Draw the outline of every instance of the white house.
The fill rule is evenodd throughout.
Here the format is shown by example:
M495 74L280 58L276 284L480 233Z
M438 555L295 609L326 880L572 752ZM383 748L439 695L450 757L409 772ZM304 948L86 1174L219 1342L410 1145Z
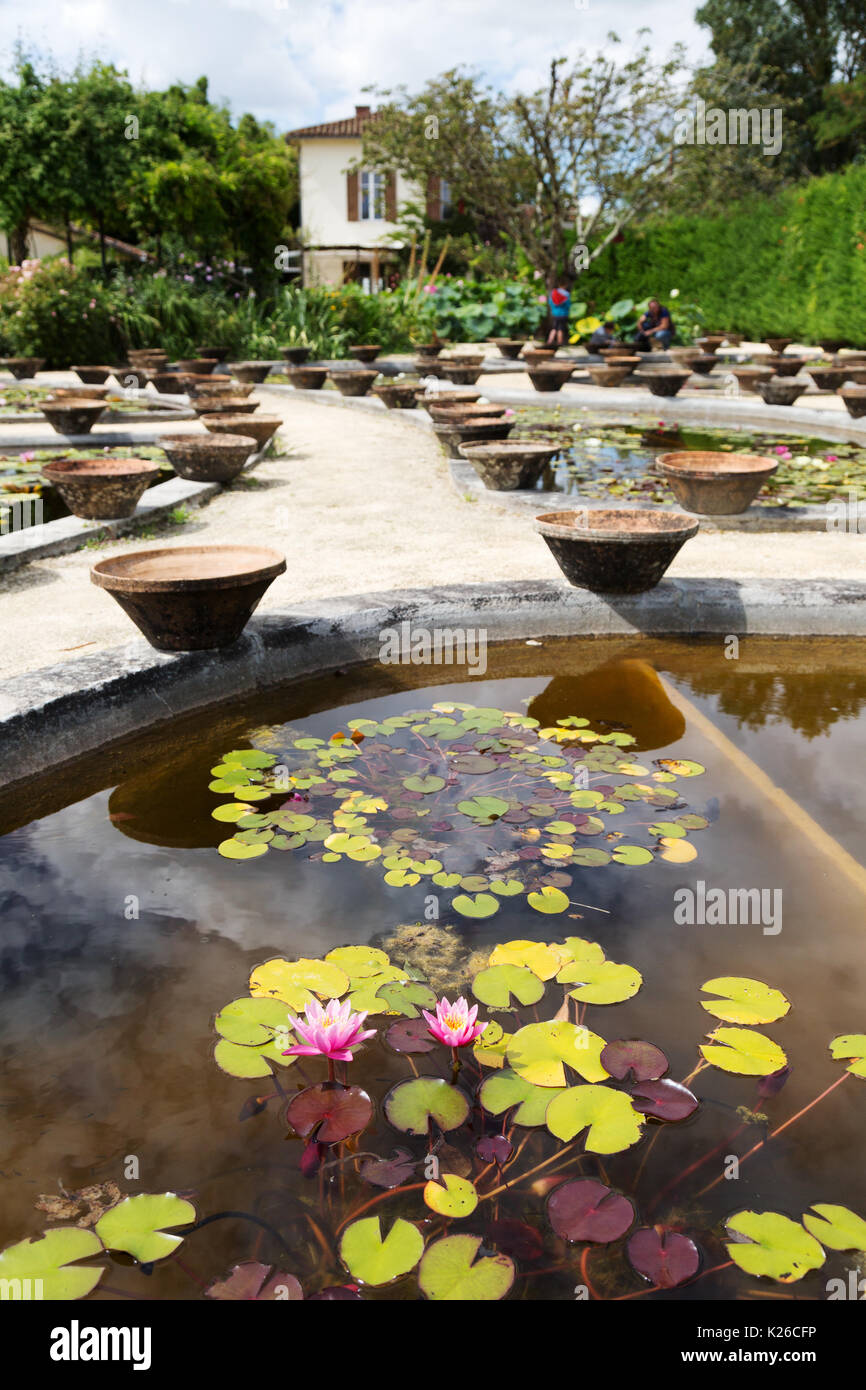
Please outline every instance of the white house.
M425 196L399 173L370 170L350 171L349 166L361 156L363 125L375 117L369 106L356 106L353 117L287 132L285 139L298 146L301 217L300 237L304 246L303 277L305 285L338 285L355 279L375 293L384 286L389 265L396 263L395 250L403 245L396 223L398 206L408 202L425 203L427 216L438 221L449 211L447 189L441 180L432 179Z

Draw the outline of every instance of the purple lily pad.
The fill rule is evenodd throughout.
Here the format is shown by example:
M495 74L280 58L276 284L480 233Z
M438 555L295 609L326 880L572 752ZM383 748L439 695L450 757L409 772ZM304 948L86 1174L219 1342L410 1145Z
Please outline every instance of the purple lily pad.
M673 1288L692 1278L698 1271L701 1262L699 1249L690 1238L674 1231L654 1228L640 1228L634 1232L627 1243L626 1251L630 1263L637 1272L653 1284L663 1288Z
M564 888L571 885L573 881L572 875L560 870L555 870L542 877L539 881L542 885Z
M516 808L505 813L501 818L502 821L509 824L522 824L532 818L528 810L524 808Z
M557 818L563 821L579 827L586 824L589 818L587 814L575 811L569 811L559 814Z
M516 1219L502 1219L489 1222L487 1229L487 1240L500 1252L522 1261L531 1262L539 1259L544 1249L542 1235L535 1227Z
M304 1297L301 1285L295 1276L276 1269L272 1266L253 1261L247 1261L233 1267L228 1276L223 1279L213 1281L204 1291L204 1297L226 1301L302 1301Z
M682 1120L694 1113L698 1105L698 1100L688 1088L670 1079L653 1079L637 1082L631 1089L631 1099L633 1108L641 1113L671 1122Z
M588 1178L568 1181L555 1188L548 1199L547 1210L548 1218L556 1234L570 1242L587 1241L603 1244L616 1240L628 1230L635 1218L635 1209L630 1199L595 1179Z
M356 1285L340 1285L336 1286L328 1286L310 1297L309 1301L363 1301Z
M367 1181L377 1186L387 1189L397 1188L415 1174L416 1162L411 1153L405 1149L392 1150L392 1157L388 1159L369 1159L362 1163L360 1170L361 1176Z
M389 1045L397 1052L403 1054L417 1054L432 1051L435 1045L429 1033L428 1026L424 1018L405 1018L395 1022L388 1030L386 1036Z
M513 1151L513 1145L504 1135L498 1134L481 1138L476 1146L476 1153L481 1160L486 1163L495 1163L502 1165L509 1159Z
M764 1099L772 1098L780 1092L791 1075L792 1068L787 1065L777 1071L759 1080L757 1095Z
M359 1087L337 1087L324 1083L304 1089L290 1101L286 1113L287 1120L294 1130L303 1137L314 1136L319 1145L337 1143L363 1130L372 1118L373 1104L368 1094Z
M540 850L531 846L527 846L521 848L517 853L521 859L530 860L542 859L542 855Z
M669 1062L663 1051L654 1045L641 1040L616 1040L607 1044L602 1051L600 1060L605 1069L618 1080L623 1080L631 1073L635 1081L658 1080L668 1070Z

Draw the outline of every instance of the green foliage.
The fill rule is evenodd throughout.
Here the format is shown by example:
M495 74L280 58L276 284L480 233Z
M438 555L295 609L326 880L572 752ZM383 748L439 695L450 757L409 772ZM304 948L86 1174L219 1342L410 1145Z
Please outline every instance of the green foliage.
M530 337L538 331L546 318L547 310L543 282L508 279L494 279L477 281L446 278L435 283L429 292L435 329L439 337L460 341L483 341L490 337Z
M611 245L583 276L580 291L596 309L621 297L657 296L670 306L678 327L685 324L685 314L671 294L671 285L702 306L708 328L730 329L760 340L767 334L784 334L809 343L825 337L840 337L856 343L866 340L866 167L854 164L841 173L831 174L785 190L772 200L743 202L706 217L674 217L628 231L620 243Z
M46 357L46 367L66 367L72 363L113 363L123 359L125 342L154 332L158 326L145 307L125 295L119 287L107 285L70 265L63 257L45 261L25 261L21 267L12 267L0 280L0 341L6 353Z

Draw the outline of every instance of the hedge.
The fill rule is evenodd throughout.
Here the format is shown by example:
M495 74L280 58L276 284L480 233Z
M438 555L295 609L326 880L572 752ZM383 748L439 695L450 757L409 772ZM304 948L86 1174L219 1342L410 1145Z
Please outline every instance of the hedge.
M769 334L812 343L821 338L843 338L857 345L866 344L866 165L853 165L842 171L793 186L771 200L742 203L712 217L676 217L627 230L621 242L613 243L581 277L573 293L598 310L624 297L639 301L651 294L668 303L671 289L677 289L682 299L700 305L708 329L728 329L758 340Z

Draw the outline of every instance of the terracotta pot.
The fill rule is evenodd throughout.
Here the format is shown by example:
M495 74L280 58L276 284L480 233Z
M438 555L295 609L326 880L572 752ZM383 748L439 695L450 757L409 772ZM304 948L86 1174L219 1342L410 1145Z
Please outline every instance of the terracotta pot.
M824 352L833 353L837 352L846 345L846 340L835 338L827 338L818 340L818 344Z
M366 396L379 374L375 369L352 369L344 370L336 369L329 373L332 382L343 396L350 397Z
M652 394L658 396L671 397L676 395L689 379L691 372L685 368L671 367L661 367L634 374L635 380L646 386Z
M122 388L130 388L143 389L147 383L150 374L147 368L125 364L114 368L112 373Z
M708 334L695 340L696 344L701 350L701 355L714 355L724 342L725 338L723 334Z
M551 348L541 348L531 345L524 348L520 358L528 364L536 363L540 364L552 361L554 359L557 349Z
M476 402L456 402L439 404L432 402L427 408L430 415L434 420L444 423L458 423L464 419L498 419L504 418L507 406L490 403L480 404Z
M474 385L482 373L480 367L455 366L449 364L443 365L441 374L454 384Z
M700 523L693 518L673 511L621 508L546 513L536 517L536 529L543 536L568 583L600 593L619 594L640 593L656 586L684 543L698 532Z
M215 360L218 364L226 360L230 354L230 349L226 346L195 346L195 352L202 358Z
M715 367L720 365L722 360L712 353L703 353L693 358L686 364L682 364L684 370L687 366L692 373L703 375L709 375Z
M516 359L520 354L525 345L525 339L516 340L499 338L491 338L487 340L494 346L497 347L501 355L507 359L512 360Z
M575 368L574 361L563 363L548 363L529 366L528 374L535 390L541 392L557 392L570 380Z
M757 394L756 383L762 380L769 380L773 373L771 368L755 365L740 367L734 367L730 369L730 374L736 378L742 390L750 393Z
M866 385L854 385L852 386L843 386L838 393L843 400L847 411L852 418L860 418L866 415Z
M145 460L104 457L78 461L60 459L45 465L42 470L43 475L55 488L74 516L96 520L113 520L132 516L141 497L149 486L160 477L160 468L153 463Z
M781 406L792 406L797 399L804 392L804 386L795 379L778 377L774 375L768 379L757 381L755 385L755 390L764 400L766 404Z
M14 378L19 380L34 377L43 366L45 359L38 357L11 357L0 359L0 367L4 368L10 372Z
M438 340L423 344L415 345L415 351L419 357L427 359L435 359L448 345L445 340Z
M114 389L106 386L82 386L75 387L69 386L52 388L52 393L47 403L84 400L105 400Z
M188 394L190 388L194 387L196 383L194 374L188 373L166 372L160 371L149 371L149 379L158 392L166 394Z
M179 476L194 481L227 483L239 475L248 459L258 448L257 440L250 435L209 433L206 437L194 435L165 435L160 437L159 444Z
M130 361L134 361L141 357L162 358L167 360L168 354L164 349L157 347L144 347L140 348L131 348L127 350L127 356Z
M478 401L481 393L467 388L465 389L445 390L428 393L424 388L419 388L416 394L416 402L429 412L432 406L439 406L457 403L470 403Z
M294 367L287 372L291 385L297 390L317 390L323 387L328 375L328 369L317 367Z
M641 354L618 356L620 355L610 355L605 358L605 367L625 367L630 375L641 363L643 359Z
M462 444L458 446L458 454L470 462L486 487L492 490L514 490L534 487L546 466L559 450L556 446L520 441L500 443L474 444Z
M595 386L610 388L618 387L627 377L631 375L632 369L627 366L620 366L611 364L603 366L588 366L588 372Z
M857 384L866 384L866 368L858 367L851 368L831 366L807 367L805 370L819 389L833 392L848 381L852 381Z
M307 361L311 354L311 348L304 346L284 346L280 350L284 359L291 364L295 366L299 366Z
M61 401L56 404L44 403L41 408L42 413L54 430L63 435L69 436L88 434L104 412L106 406L104 401L89 399L78 400Z
M400 382L387 382L382 384L373 386L371 394L378 397L388 409L415 408L418 388L417 383Z
M224 414L253 415L259 408L259 403L240 396L228 395L220 393L212 395L203 393L194 397L192 401L193 409L198 416Z
M71 366L70 370L78 375L80 380L86 384L104 384L114 371L113 367L100 365L96 366L84 365L86 366Z
M275 434L282 423L281 417L268 415L250 416L239 414L212 414L200 416L201 422L212 433L249 436L255 439L258 448L262 448Z
M202 394L230 394L242 396L247 396L255 389L254 385L239 383L226 374L206 374L193 373L187 374L190 379L188 383L188 394L195 396Z
M861 367L866 363L866 352L854 351L846 351L834 355L833 361L833 365L842 367L851 366Z
M284 556L266 547L238 546L193 546L139 551L102 560L91 569L91 582L109 591L155 649L167 651L185 651L223 648L237 640L268 587L287 568Z
M242 382L259 383L263 382L272 369L272 362L260 361L251 361L228 364L229 373Z
M601 356L606 362L611 357L620 356L624 353L628 353L629 349L628 345L624 343L612 343L607 346L597 349L597 355Z
M457 423L434 423L434 431L449 456L453 458L461 457L458 449L462 444L506 439L514 427L514 421L492 420L476 420L469 417Z
M782 354L785 350L793 341L791 338L784 338L768 337L763 340L766 345L769 346L774 354Z
M186 359L178 359L176 364L179 372L197 374L211 374L218 364L220 359L213 357L198 357Z
M775 375L782 377L789 377L797 375L806 364L807 359L789 357L783 354L772 354L762 360Z
M705 451L678 451L659 455L656 460L656 469L669 483L679 503L689 511L705 515L733 515L746 511L768 478L777 471L779 460L760 455Z
M375 344L363 344L359 345L350 345L349 352L352 357L365 363L370 363L374 362L381 352L381 345Z
M674 362L683 366L690 366L692 362L704 356L713 354L708 354L702 353L701 349L697 347L672 347L668 349L668 354Z
M430 378L445 379L444 369L445 363L437 358L416 356L413 360L413 371L423 378Z

